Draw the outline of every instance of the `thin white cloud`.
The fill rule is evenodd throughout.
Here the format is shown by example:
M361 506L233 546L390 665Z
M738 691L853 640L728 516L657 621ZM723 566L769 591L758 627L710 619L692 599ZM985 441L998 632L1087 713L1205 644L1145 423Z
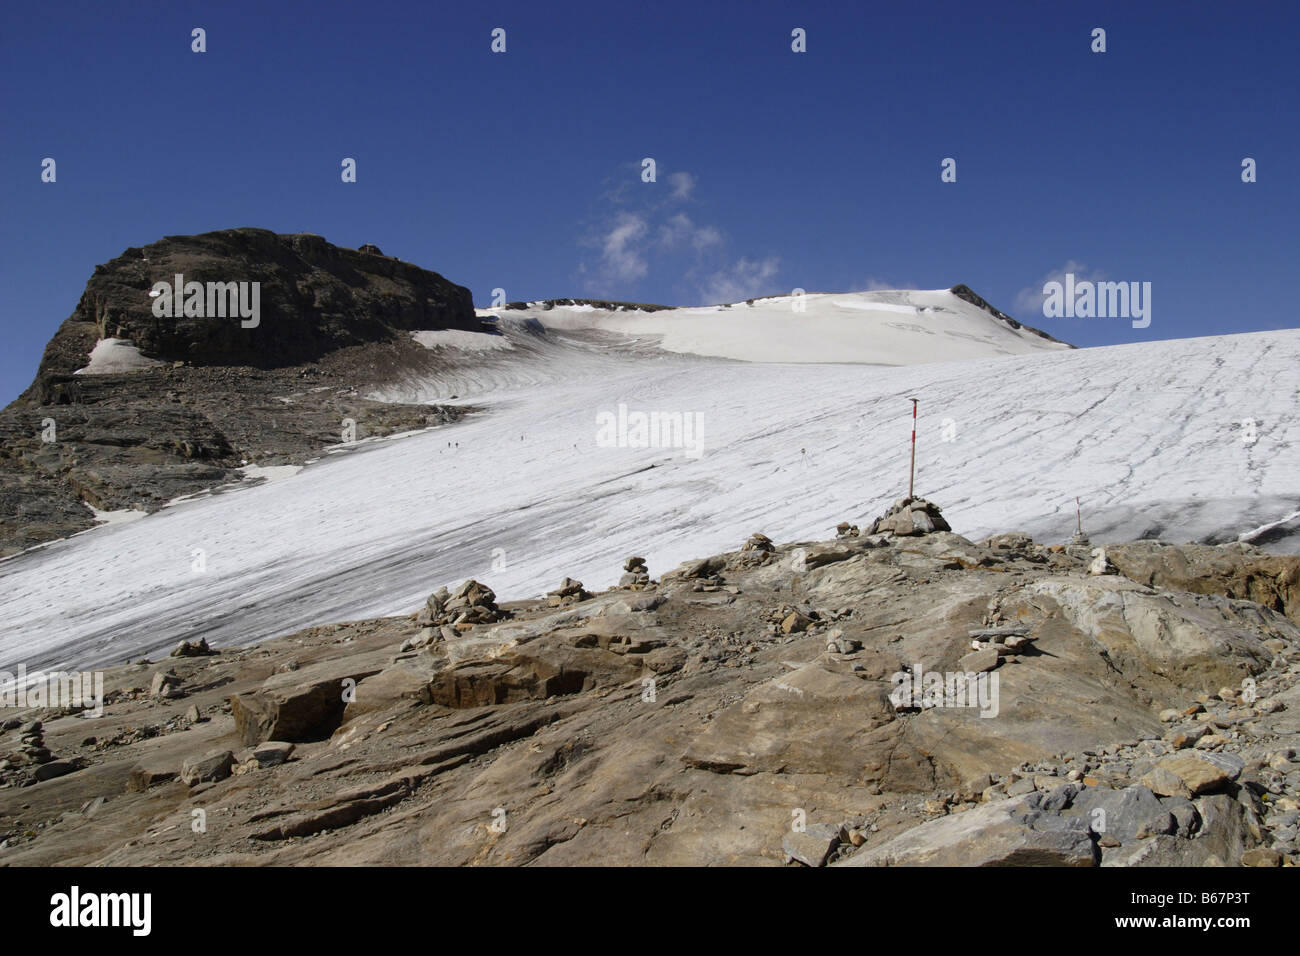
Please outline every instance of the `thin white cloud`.
M775 258L743 257L734 261L726 231L716 225L699 221L682 208L687 201L694 203L698 177L683 170L660 175L661 185L642 183L639 164L629 164L608 184L598 199L597 208L578 243L589 250L578 263L576 273L588 296L641 301L648 296L638 285L649 276L661 291L648 297L668 298L666 293L698 302L735 301L768 292L779 261Z
M624 211L618 213L613 224L604 235L601 242L601 263L603 277L616 282L633 282L642 278L648 273L648 263L641 250L639 243L648 230L648 224L641 216Z
M702 288L705 303L712 304L730 303L770 294L776 291L773 280L778 270L780 260L775 257L768 257L761 260L742 258L731 265L711 275Z
M659 241L665 248L674 249L687 244L698 250L722 243L722 236L719 230L711 226L698 227L686 213L677 213L669 218L659 229Z
M1035 284L1022 289L1016 294L1014 305L1019 315L1042 314L1044 302L1043 286L1053 280L1064 284L1066 273L1074 274L1076 280L1103 281L1107 274L1098 270L1091 270L1083 263L1070 259L1062 267L1046 274Z
M667 178L671 191L671 198L682 200L689 199L697 183L696 177L687 171L672 172Z

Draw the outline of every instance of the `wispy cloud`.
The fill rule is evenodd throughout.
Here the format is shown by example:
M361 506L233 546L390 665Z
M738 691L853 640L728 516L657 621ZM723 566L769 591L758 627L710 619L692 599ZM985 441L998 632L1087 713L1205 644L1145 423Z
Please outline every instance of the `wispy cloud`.
M775 256L760 260L742 258L730 266L712 274L703 287L705 304L728 303L775 293L774 281L780 262Z
M677 213L669 218L660 228L659 241L665 248L672 249L685 245L689 245L698 250L723 242L722 234L716 227L710 226L698 227L686 213Z
M627 164L604 191L578 242L586 251L576 269L586 295L639 301L664 294L665 289L682 299L693 302L735 301L779 290L774 282L780 261L774 256L731 252L728 233L718 225L700 219L699 178L686 170L660 174L659 182L643 183L640 164ZM640 287L645 279L654 282L657 293L645 297Z
M695 187L697 180L695 176L688 172L672 172L667 178L671 189L672 198L682 200L689 199Z
M1064 283L1067 272L1073 274L1076 280L1102 281L1106 279L1106 274L1098 270L1090 270L1086 264L1070 259L1061 267L1044 275L1036 284L1023 288L1016 294L1014 305L1018 315L1042 314L1044 299L1043 286L1051 280Z
M643 217L627 212L618 212L614 222L601 239L601 273L616 282L636 282L648 273L648 263L640 248L640 241L648 231L648 225Z

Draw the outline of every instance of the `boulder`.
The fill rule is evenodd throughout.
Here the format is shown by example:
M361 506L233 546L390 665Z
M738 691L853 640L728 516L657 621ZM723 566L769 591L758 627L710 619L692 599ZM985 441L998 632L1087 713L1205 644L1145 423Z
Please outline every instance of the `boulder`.
M43 781L67 775L81 769L84 765L76 759L55 759L40 765L33 772L34 778L38 781Z
M782 841L782 848L788 861L796 861L806 866L813 867L823 867L832 853L845 837L841 827L824 824L809 825L804 831L791 831L786 833Z
M1141 779L1143 784L1159 795L1191 797L1223 789L1239 776L1244 766L1242 759L1232 754L1221 754L1195 750L1183 750L1160 759L1152 770Z
M997 667L1000 657L996 648L989 647L979 650L973 651L960 658L957 665L958 669L965 673L980 673L990 671Z
M242 773L279 766L287 761L295 749L294 743L282 741L268 741L236 754L233 772Z
M201 757L188 758L183 762L179 775L180 780L187 785L192 787L200 783L218 781L230 776L235 762L234 755L230 750L211 750Z
M1067 820L1042 812L1039 807L1043 795L1035 793L1022 797L1003 800L935 819L910 829L878 846L861 849L835 865L872 867L881 866L1053 866L1083 867L1096 865L1096 853L1089 831L1077 820Z
M245 745L250 746L269 740L303 742L325 739L338 727L353 691L360 682L384 668L376 655L369 661L339 659L308 666L287 674L277 674L267 679L258 691L230 696L236 731Z
M168 767L139 763L129 769L126 789L130 792L145 792L153 786L175 779L178 775L178 771L173 767Z
M160 698L169 699L184 696L180 686L180 677L169 671L155 673L151 683L150 696Z
M1088 829L1099 835L1110 835L1122 844L1161 834L1174 833L1177 829L1177 824L1168 807L1149 789L1143 786L1133 786L1118 790L1102 787L1085 787L1074 796L1066 815L1080 817Z

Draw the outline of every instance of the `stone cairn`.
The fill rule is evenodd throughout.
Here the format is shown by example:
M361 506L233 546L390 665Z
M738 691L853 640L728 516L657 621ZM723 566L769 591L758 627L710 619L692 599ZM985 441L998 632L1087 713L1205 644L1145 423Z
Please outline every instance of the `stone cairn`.
M858 526L845 522L840 522L836 528L836 534L837 538L852 537L857 537L860 533Z
M1031 645L1036 639L1030 632L1028 627L1012 625L981 628L968 631L972 650L958 661L958 669L967 673L980 673L993 670L1005 659L1014 661L1029 650Z
M743 544L739 555L728 560L728 566L739 569L756 567L767 564L777 559L778 555L778 549L769 537L761 533L753 533Z
M25 765L42 764L54 759L54 755L45 747L43 735L43 726L41 721L22 721L14 719L5 722L4 731L17 730L18 748L5 756L3 765L0 770L11 770Z
M490 588L470 578L450 593L445 586L430 595L425 606L416 616L416 624L424 628L419 635L403 643L402 650L413 649L455 638L477 625L496 622L504 616L495 603L495 594Z
M874 521L867 530L866 534L879 534L886 533L902 536L918 535L941 531L951 531L938 506L924 499L904 497L895 502L884 515Z
M175 649L169 655L174 658L209 656L216 654L209 646L205 638L201 638L197 641L181 641Z
M568 606L591 598L592 594L585 590L581 581L565 577L558 588L547 593L547 604L551 607L559 607Z
M623 566L625 572L620 579L618 587L631 590L643 590L651 587L651 581L645 559L639 556L632 556L627 559Z

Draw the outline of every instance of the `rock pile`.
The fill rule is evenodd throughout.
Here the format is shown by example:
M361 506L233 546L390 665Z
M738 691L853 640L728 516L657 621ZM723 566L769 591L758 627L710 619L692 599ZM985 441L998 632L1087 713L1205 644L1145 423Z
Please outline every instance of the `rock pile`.
M623 566L625 572L620 579L618 587L632 590L642 590L651 586L651 580L644 557L632 556L627 559Z
M925 534L937 531L951 531L950 527L942 516L940 507L925 499L904 497L895 502L882 517L876 519L868 529L867 534L889 533L899 536L905 536Z
M174 658L209 656L216 653L209 646L205 638L201 638L197 641L182 641L169 655Z
M1021 626L1008 626L972 630L967 633L971 640L972 652L963 656L959 662L959 669L968 672L979 673L993 669L1002 661L1014 662L1022 654L1029 650L1035 638L1029 632L1029 628Z
M758 551L771 553L776 551L776 547L768 536L761 533L755 533L750 536L742 547L742 551Z
M565 576L558 588L547 593L547 604L551 607L562 607L571 605L592 598L591 594L584 589L582 582Z
M840 522L836 528L836 534L837 538L850 537L857 537L860 533L858 526L845 522Z
M0 758L0 784L24 786L65 775L83 767L85 761L56 759L55 755L45 744L43 723L38 720L21 721L11 720L4 723L4 730L17 730L17 747Z
M445 586L430 595L425 606L416 616L416 624L423 628L420 635L404 643L402 648L408 650L454 638L478 624L494 623L505 617L495 604L495 593L488 587L470 578L450 593Z

